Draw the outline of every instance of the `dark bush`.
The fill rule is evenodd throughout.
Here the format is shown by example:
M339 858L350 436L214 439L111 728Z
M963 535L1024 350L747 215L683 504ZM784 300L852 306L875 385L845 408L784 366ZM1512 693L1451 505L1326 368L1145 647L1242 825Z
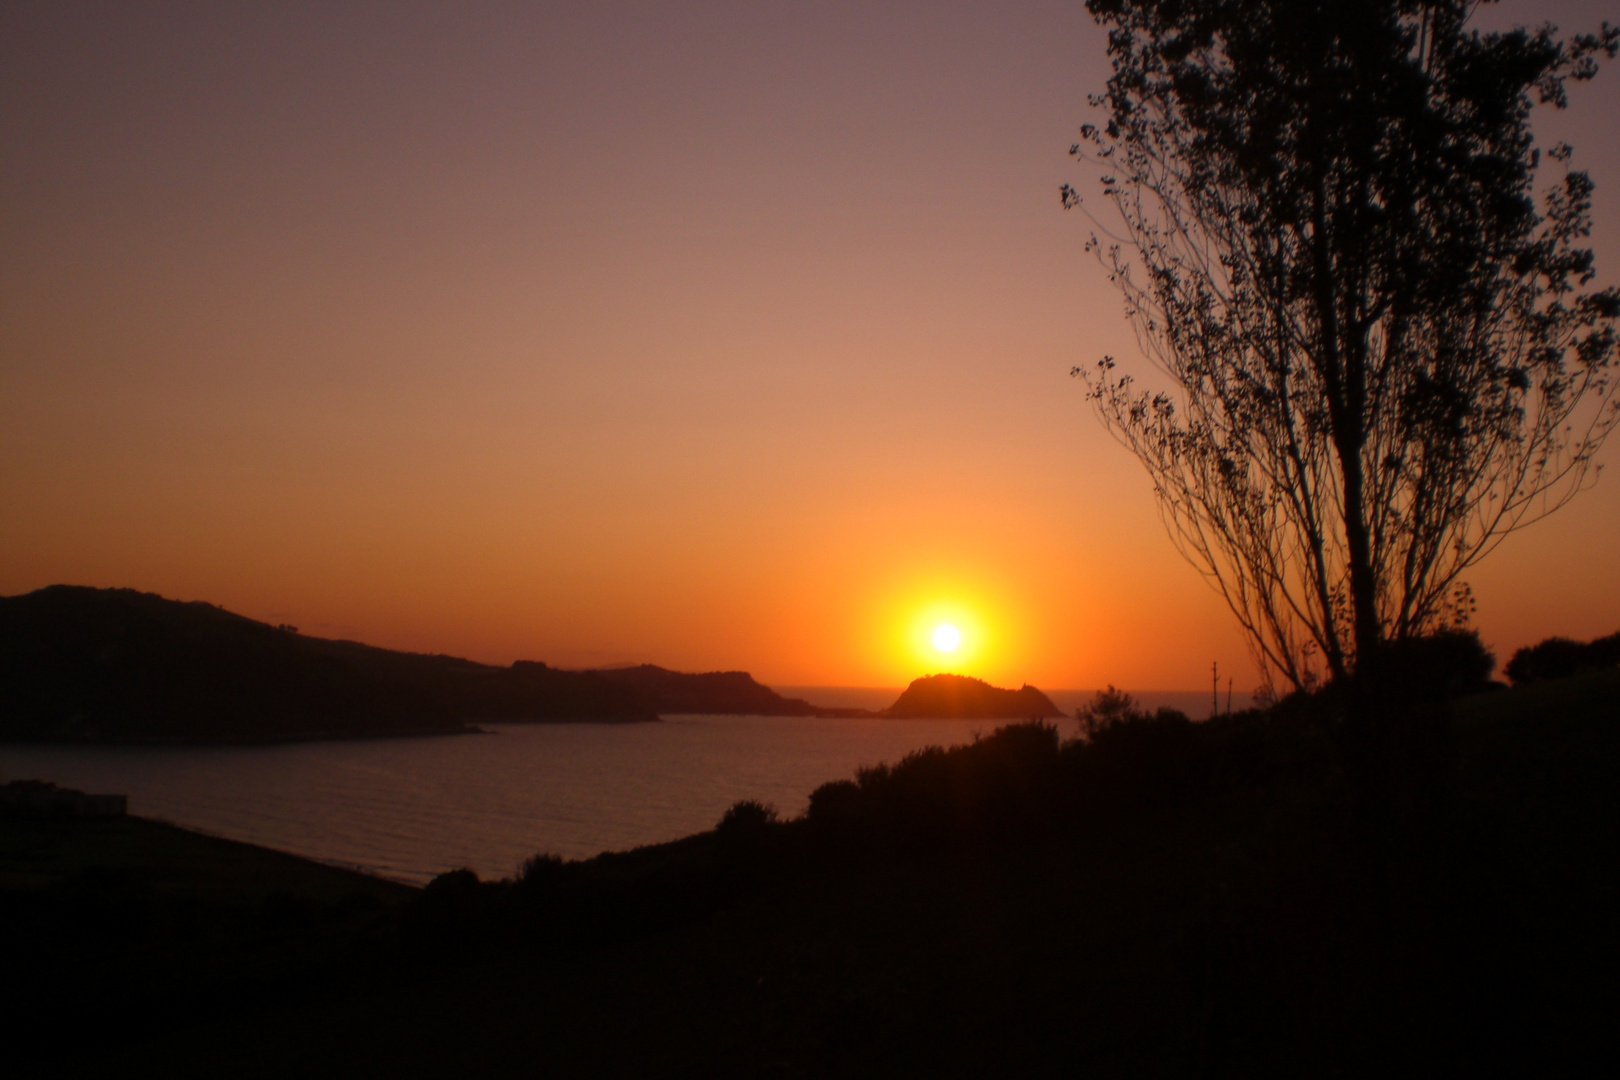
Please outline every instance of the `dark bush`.
M820 829L843 829L851 826L859 819L862 804L860 787L853 781L844 780L826 783L814 790L810 796L807 817L813 827Z
M1491 672L1495 669L1495 658L1480 641L1476 631L1446 630L1434 634L1389 641L1359 671L1369 677L1375 690L1384 697L1408 701L1444 700L1489 689Z
M825 785L812 796L810 819L819 827L846 827L857 820L874 834L897 840L950 844L983 840L1029 822L1040 807L1048 803L1057 778L1060 750L1056 728L1036 721L1005 726L967 746L950 749L931 747L910 753L897 764L858 769L856 784Z
M1161 799L1166 789L1179 785L1184 762L1193 747L1196 726L1183 712L1170 708L1160 708L1151 716L1132 709L1094 731L1084 749L1084 757L1092 776L1091 785L1101 790L1129 789L1152 800Z
M1141 718L1145 715L1135 707L1134 699L1127 693L1117 690L1112 684L1104 690L1098 691L1091 702L1078 708L1076 714L1082 738L1089 740L1099 732L1114 725Z
M518 886L525 891L548 891L560 881L564 870L564 862L559 856L543 853L535 855L524 861L518 873L517 882Z
M481 886L475 871L464 868L439 874L425 886L412 904L412 915L430 925L448 925L459 921L481 905Z
M485 891L474 871L463 868L438 875L427 884L406 909L403 929L405 938L419 960L437 962L448 961L470 947L477 938L477 926L487 906Z
M1548 638L1536 645L1518 649L1504 669L1504 673L1517 684L1567 677L1585 671L1620 665L1620 632L1585 643L1561 637Z
M435 877L423 888L422 898L431 901L452 901L456 898L476 893L480 882L476 873L470 869L463 868L443 873Z
M723 836L756 835L778 821L779 815L775 807L755 800L742 800L733 804L724 814L717 825L716 831Z

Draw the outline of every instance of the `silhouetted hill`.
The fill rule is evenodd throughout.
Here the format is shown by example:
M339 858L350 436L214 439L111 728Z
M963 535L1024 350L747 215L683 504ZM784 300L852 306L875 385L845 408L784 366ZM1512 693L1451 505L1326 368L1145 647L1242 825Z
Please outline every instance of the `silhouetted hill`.
M341 897L338 881L228 909L208 880L210 852L98 821L31 822L0 860L0 943L25 979L0 1028L17 1075L441 1076L1156 1076L1580 1076L1612 1073L1620 941L1611 924L1620 876L1620 669L1470 697L1389 705L1388 736L1374 770L1347 731L1343 700L1328 692L1194 724L1178 712L1129 713L1066 742L1054 726L1017 723L957 749L928 748L816 789L803 816L785 821L759 803L734 804L710 833L574 863L537 856L512 880L482 883L468 870L446 872L404 903ZM189 883L150 868L195 848Z
M741 671L690 674L672 671L653 665L594 670L588 673L608 683L632 689L644 699L655 703L660 713L790 716L821 716L829 713L801 699L785 698Z
M1026 685L1015 691L991 686L980 679L950 674L941 674L917 678L883 714L895 718L937 718L1016 719L1052 718L1065 715L1046 695L1033 686Z
M262 742L467 732L466 721L654 721L660 713L754 714L783 716L872 715L861 710L819 709L802 700L784 698L743 672L682 673L652 666L571 672L530 660L499 667L450 656L406 653L348 641L320 639L256 621L203 602L181 602L127 589L99 589L59 585L0 600L0 739L17 741L188 742Z
M649 720L657 714L632 690L587 673L562 672L537 663L498 668L452 657L401 653L355 643L307 637L198 602L183 603L132 590L53 586L22 596L0 598L0 740L195 743L271 742L316 739L465 733L467 718L546 720Z
M446 703L417 695L409 687L367 671L292 634L200 602L180 603L133 591L53 586L27 595L0 599L0 736L6 739L135 742L246 742L410 734L449 734L466 730Z

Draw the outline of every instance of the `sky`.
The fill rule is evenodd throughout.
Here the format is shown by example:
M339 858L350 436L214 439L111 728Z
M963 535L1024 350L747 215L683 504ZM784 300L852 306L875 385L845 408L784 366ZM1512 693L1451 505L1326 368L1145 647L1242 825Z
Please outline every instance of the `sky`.
M1083 245L1090 223L1059 208L1058 185L1088 179L1066 154L1108 74L1103 37L1078 3L42 3L14 0L0 8L0 595L58 583L130 587L393 648L574 667L648 661L683 670L743 669L772 685L898 685L937 669L1047 687L1207 687L1212 660L1244 689L1257 675L1223 603L1166 539L1145 472L1103 431L1068 372L1103 355L1139 356L1119 298ZM1501 657L1551 634L1588 637L1620 630L1620 446L1608 447L1609 475L1559 515L1513 538L1471 574L1482 637ZM1603 281L1620 281L1620 84L1612 65L1561 114L1537 116L1538 138L1569 140L1597 183L1594 242ZM1552 21L1570 33L1620 19L1620 3L1509 3L1481 13L1486 25ZM940 621L960 627L963 646L947 659L928 644Z

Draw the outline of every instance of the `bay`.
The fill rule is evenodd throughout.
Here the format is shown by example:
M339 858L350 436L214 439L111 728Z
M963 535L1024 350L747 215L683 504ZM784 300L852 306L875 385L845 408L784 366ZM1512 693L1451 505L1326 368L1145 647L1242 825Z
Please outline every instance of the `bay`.
M895 761L921 747L958 745L995 729L997 722L957 720L885 720L717 716L676 716L646 724L484 724L489 734L243 747L0 746L0 779L41 779L84 791L127 794L131 813L419 885L447 870L468 866L486 879L510 876L528 856L544 852L574 859L666 841L708 829L739 799L772 803L786 817L804 812L811 791L826 781L852 778L860 766Z
M852 778L859 767L892 762L922 747L958 745L995 729L1002 722L978 720L901 720L731 716L672 716L654 724L485 724L485 735L326 742L250 747L141 747L0 745L0 780L39 779L90 792L126 794L132 813L417 885L449 869L469 867L485 878L506 877L537 852L577 859L675 839L711 828L731 804L749 798L772 804L787 818L804 812L811 791L827 781ZM880 709L898 697L898 688L778 687L781 692L825 704ZM1171 704L1199 718L1210 711L1209 692L1137 692L1138 703L1148 708ZM1049 694L1066 713L1090 698L1093 691L1059 690ZM1073 736L1074 721L1059 721L1060 735Z

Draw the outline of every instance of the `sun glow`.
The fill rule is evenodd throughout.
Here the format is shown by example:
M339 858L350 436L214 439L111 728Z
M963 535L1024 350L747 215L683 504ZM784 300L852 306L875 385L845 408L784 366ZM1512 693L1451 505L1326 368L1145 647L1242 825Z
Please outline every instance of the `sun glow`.
M1018 684L1025 676L1029 616L1001 580L991 573L948 566L917 565L890 571L880 590L874 590L861 623L862 636L877 669L869 678L900 687L923 675L951 673Z
M924 673L977 671L987 658L986 646L990 643L986 622L976 604L939 600L918 603L914 599L911 611L903 618L905 627L901 633L908 658L905 662L908 680Z

